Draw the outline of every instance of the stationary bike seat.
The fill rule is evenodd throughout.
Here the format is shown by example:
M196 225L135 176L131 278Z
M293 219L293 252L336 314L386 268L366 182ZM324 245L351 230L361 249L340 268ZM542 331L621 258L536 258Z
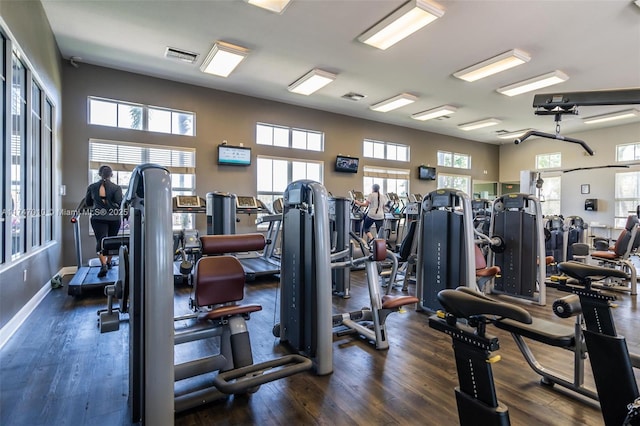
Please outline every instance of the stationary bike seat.
M604 267L582 263L582 262L569 261L558 264L558 270L573 278L577 279L581 282L590 277L612 277L625 279L629 279L629 277L625 272L618 269Z
M508 303L497 301L482 294L464 287L460 287L456 290L450 289L446 289L439 292L437 296L439 301L446 311L458 318L468 318L479 315L495 315L503 318L507 318L527 324L531 324L532 318L529 312L520 307Z

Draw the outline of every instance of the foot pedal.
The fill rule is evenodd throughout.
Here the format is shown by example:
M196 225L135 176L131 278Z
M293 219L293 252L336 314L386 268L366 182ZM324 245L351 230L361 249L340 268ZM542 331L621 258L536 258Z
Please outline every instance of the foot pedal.
M110 313L108 312L100 312L99 323L100 332L103 333L111 332L119 330L120 318L119 311L115 310Z

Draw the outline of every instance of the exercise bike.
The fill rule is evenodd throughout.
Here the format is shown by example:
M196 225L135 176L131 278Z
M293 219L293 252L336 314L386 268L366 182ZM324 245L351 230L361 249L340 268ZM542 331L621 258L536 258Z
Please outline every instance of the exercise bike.
M460 385L456 390L456 396L460 421L463 426L472 424L501 425L510 425L507 408L497 400L491 364L500 358L491 353L500 348L497 337L486 334L486 324L497 323L506 319L523 324L532 324L533 320L527 311L517 306L495 300L467 288L459 288L455 290L442 290L437 297L444 309L429 319L429 326L452 336ZM597 277L622 277L623 272L576 262L564 262L558 265L559 270L578 281L578 285L560 284L559 289L572 293L579 299L586 328L583 332L590 359L605 425L640 425L640 398L632 367L640 368L640 357L629 354L624 338L616 334L610 303L616 298L591 288L591 280Z

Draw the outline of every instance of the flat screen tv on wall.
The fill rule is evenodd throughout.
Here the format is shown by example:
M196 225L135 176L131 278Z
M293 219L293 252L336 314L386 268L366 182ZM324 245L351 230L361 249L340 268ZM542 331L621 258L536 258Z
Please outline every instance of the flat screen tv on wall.
M224 165L251 166L251 148L247 147L232 146L222 144L218 146L218 165Z
M418 175L419 179L424 180L436 180L436 171L435 167L422 166L418 166Z
M359 158L338 155L336 159L335 167L335 171L339 172L352 173L357 173L359 164Z

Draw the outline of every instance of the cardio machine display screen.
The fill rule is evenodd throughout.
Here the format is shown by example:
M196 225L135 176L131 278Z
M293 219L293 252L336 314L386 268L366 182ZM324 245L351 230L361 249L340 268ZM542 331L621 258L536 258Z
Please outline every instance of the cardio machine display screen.
M180 208L197 207L201 207L200 198L201 197L195 196L176 196L176 206Z
M238 208L252 208L257 209L257 203L255 198L254 197L246 196L238 196L236 200L237 209Z

